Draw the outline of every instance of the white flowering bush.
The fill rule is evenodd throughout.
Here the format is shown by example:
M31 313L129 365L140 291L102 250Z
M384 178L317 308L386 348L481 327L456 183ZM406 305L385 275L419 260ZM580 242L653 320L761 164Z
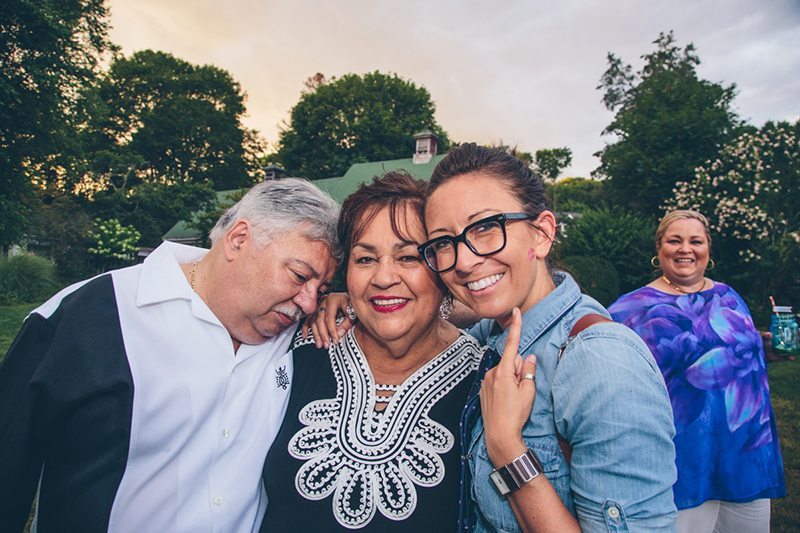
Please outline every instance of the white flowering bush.
M137 245L141 237L140 232L135 227L122 225L118 219L113 218L106 220L96 218L94 228L88 233L94 244L87 251L96 256L105 268L110 266L124 264L133 262L136 253L138 249Z
M783 264L790 258L796 257L800 248L800 121L793 123L768 123L759 130L744 133L722 148L717 158L695 169L694 180L676 183L672 196L663 206L664 211L678 208L698 210L708 216L712 229L712 255L725 262L723 269L736 278L747 279L749 284L779 293L784 290L796 291L798 283L797 276L798 265ZM779 273L789 278L780 279Z
M797 217L800 187L800 143L800 122L793 125L786 123L768 124L759 131L745 133L724 147L718 157L695 169L695 178L687 182L678 182L674 190L674 196L665 203L665 210L677 208L696 209L708 216L714 233L738 246L737 252L745 262L763 259L762 250L799 230Z

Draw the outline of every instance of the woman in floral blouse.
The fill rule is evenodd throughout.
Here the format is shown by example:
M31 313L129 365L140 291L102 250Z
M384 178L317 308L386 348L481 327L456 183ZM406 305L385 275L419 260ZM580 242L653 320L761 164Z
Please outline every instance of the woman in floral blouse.
M674 488L675 503L679 511L676 524L679 532L709 532L715 531L758 532L768 531L770 522L770 498L785 496L784 475L773 410L771 406L762 341L744 301L730 286L704 276L710 260L711 243L708 220L695 211L679 210L668 213L659 224L656 234L657 255L651 260L654 266L661 269L662 276L642 288L622 296L609 309L614 319L632 328L646 341L656 359L667 384L676 426L675 442L678 478Z

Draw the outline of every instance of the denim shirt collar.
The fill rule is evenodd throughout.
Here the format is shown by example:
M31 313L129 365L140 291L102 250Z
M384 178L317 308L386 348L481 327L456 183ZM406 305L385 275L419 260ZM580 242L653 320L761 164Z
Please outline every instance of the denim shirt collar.
M556 322L580 300L581 294L580 288L571 276L567 273L558 271L553 274L553 281L557 287L522 315L522 328L520 342L520 351L524 351ZM492 332L487 341L487 345L498 353L502 355L508 333L507 331L501 331L499 325L493 321Z

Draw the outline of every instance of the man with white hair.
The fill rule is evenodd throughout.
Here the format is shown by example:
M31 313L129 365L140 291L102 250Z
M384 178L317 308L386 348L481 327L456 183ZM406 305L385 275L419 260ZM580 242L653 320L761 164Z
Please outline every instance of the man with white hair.
M335 268L338 204L304 179L286 179L258 184L219 219L211 234L211 250L164 242L140 265L113 271L66 288L29 315L0 368L0 531L22 531L38 486L37 526L39 531L213 531L258 531L267 502L260 478L264 458L280 426L288 398L292 363L288 348L298 318L315 310L319 296L331 279Z

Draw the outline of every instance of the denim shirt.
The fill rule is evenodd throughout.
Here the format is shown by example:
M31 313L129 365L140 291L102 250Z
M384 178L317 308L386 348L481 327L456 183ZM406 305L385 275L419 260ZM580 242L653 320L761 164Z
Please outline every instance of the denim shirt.
M575 515L583 532L673 531L676 513L672 489L676 479L673 417L665 384L655 361L644 342L627 327L616 323L601 323L588 328L572 339L567 339L575 322L588 313L609 314L598 302L581 293L575 281L567 274L559 272L554 275L556 289L524 314L519 351L522 355L537 354L536 397L532 412L522 431L523 440L538 456L546 476L567 508ZM507 336L492 320L482 320L469 332L489 347L462 417L462 438L464 442L464 482L462 494L461 530L513 532L521 530L509 503L500 495L488 477L494 468L488 457L478 395L481 380L486 371L498 361ZM565 459L558 442L559 434L568 441L572 449L571 462ZM565 347L559 362L559 350Z

